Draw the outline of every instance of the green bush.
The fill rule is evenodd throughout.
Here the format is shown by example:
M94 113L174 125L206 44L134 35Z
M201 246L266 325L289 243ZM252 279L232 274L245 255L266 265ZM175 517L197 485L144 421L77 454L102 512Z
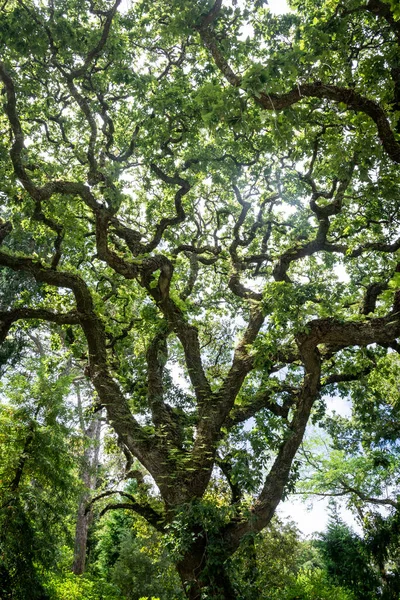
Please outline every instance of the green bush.
M349 591L342 587L333 585L329 581L326 572L320 569L313 570L301 570L297 575L293 583L284 590L279 592L279 599L276 595L276 600L354 600L354 595Z
M95 581L88 577L84 576L77 576L72 573L65 573L61 576L55 575L51 576L46 586L52 600L122 600L123 596L118 588L102 579Z

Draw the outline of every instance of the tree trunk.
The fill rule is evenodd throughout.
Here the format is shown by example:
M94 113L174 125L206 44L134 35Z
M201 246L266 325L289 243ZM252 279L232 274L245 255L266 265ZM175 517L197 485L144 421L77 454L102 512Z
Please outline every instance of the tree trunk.
M79 575L83 574L85 570L86 556L88 533L91 517L91 513L86 513L86 509L90 496L90 490L95 489L96 483L96 473L99 461L99 457L101 422L99 414L90 424L85 433L89 443L85 449L83 459L82 479L85 489L79 500L75 535L74 554L74 560L72 570L74 574Z
M211 561L210 558L210 553L203 535L201 535L177 565L177 569L180 576L185 593L189 600L201 600L206 597L221 600L237 600L237 595L231 583L224 564L225 560L221 555L217 557L213 551Z
M74 560L72 570L74 574L79 575L83 574L85 569L87 540L89 524L90 513L85 514L85 509L90 496L86 491L81 497L79 502L75 535L74 554Z

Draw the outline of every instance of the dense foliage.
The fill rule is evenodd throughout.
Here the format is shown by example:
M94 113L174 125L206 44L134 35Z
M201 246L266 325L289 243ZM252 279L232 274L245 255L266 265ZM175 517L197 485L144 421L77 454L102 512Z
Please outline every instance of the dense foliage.
M5 381L9 391L24 385L20 342L35 335L45 350L22 430L12 434L13 455L48 461L49 467L38 494L39 507L51 478L59 491L57 473L73 474L68 465L70 439L62 412L67 396L58 364L60 351L67 353L74 377L85 377L91 390L93 415L104 409L126 463L115 480L105 484L88 508L105 514L122 508L143 517L165 540L188 598L238 598L240 577L231 574L231 557L269 524L281 499L292 491L300 471L296 457L311 415L316 422L323 414L323 393L340 391L357 402L359 387L367 376L377 381L383 364L387 382L397 382L400 325L399 194L400 132L400 14L396 0L291 0L291 12L274 17L265 1L137 0L130 4L77 0L6 0L2 6L0 78L3 86L0 122L0 260L1 274L0 364L9 368ZM330 588L323 569L319 575L302 572L292 594L315 594L316 586ZM22 450L33 431L44 440L39 453ZM28 523L34 523L22 489L15 505ZM18 460L9 467L7 494L12 492ZM23 468L25 481L31 493L34 476ZM372 402L381 398L378 384L370 390ZM6 557L6 577L13 577L14 567ZM81 518L90 525L81 497ZM117 483L125 478L133 483L133 489ZM55 398L48 401L47 381ZM125 542L136 548L136 535ZM64 389L60 406L57 385Z

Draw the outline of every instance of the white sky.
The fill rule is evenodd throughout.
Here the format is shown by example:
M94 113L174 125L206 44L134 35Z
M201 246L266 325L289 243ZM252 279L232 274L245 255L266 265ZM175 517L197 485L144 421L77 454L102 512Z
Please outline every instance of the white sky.
M273 13L278 14L282 14L289 11L289 8L287 4L286 0L268 0L268 6ZM123 0L120 6L120 10L123 12L127 11L132 5L133 0Z
M291 520L295 522L302 533L306 536L311 536L312 534L325 531L326 529L330 514L329 509L329 498L318 498L303 500L298 497L293 498L281 503L278 508L277 515L285 520ZM354 518L353 514L346 508L342 505L338 511L342 519L357 533L361 533L361 528Z
M285 13L289 11L289 8L287 3L286 0L268 0L268 6L273 13L277 14L281 14Z

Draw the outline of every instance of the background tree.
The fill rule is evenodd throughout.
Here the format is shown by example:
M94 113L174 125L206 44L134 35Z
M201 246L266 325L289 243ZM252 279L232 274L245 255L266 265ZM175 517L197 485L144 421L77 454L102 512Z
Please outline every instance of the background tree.
M397 348L400 331L399 248L399 119L400 91L398 10L394 2L292 1L293 13L274 18L262 2L231 3L177 0L133 3L132 7L72 0L38 5L28 0L10 0L3 5L1 77L4 101L0 155L2 211L0 264L8 275L22 273L30 285L13 297L0 316L0 341L4 342L14 322L26 327L39 319L59 325L70 339L71 353L86 366L85 371L126 455L137 459L152 478L160 496L133 494L109 507L133 510L173 539L178 570L188 598L237 596L226 566L246 535L262 531L297 478L295 457L312 411L326 385L349 384L377 368L377 357ZM230 488L230 502L217 502L207 495L216 469L220 469Z
M162 600L167 600L171 598L183 598L184 596L176 570L163 541L163 536L156 532L142 517L138 517L130 511L112 511L100 523L95 534L97 542L92 555L92 572L100 574L105 580L113 583L117 586L124 598L131 600L138 600L143 597L156 597Z
M317 550L310 541L302 540L297 526L292 522L283 522L275 517L264 531L243 541L241 547L235 555L230 566L232 577L240 591L240 597L244 600L254 598L273 598L284 597L286 591L294 584L301 569L313 571L323 568L324 564Z
M380 579L371 562L369 554L362 539L356 534L342 521L337 516L328 523L327 531L321 535L318 545L326 564L328 573L331 579L353 591L356 598L375 598L380 597Z
M91 397L86 416L82 400L82 390L79 381L75 381L75 387L80 429L85 445L81 462L81 477L83 488L79 501L77 519L75 534L74 555L73 572L78 575L82 574L85 570L87 547L88 532L91 514L87 512L87 506L91 499L91 491L96 489L98 477L98 470L100 462L101 415L98 411L93 415L93 408L94 404Z
M365 560L375 572L375 583L370 590L371 597L397 598L399 593L398 529L399 511L398 391L399 358L396 352L387 353L383 351L380 356L376 353L377 368L351 384L352 409L351 416L347 418L334 414L323 419L322 424L331 437L324 437L324 444L317 440L304 452L308 473L299 486L299 491L344 500L362 527L363 536L356 536L340 520L334 520L323 538L326 550L335 565L335 569L350 580L354 579L354 591L361 597L365 597L366 591L356 589L358 585L367 585L370 578L365 574L357 584L356 572L362 573L362 568L354 569L353 575L348 576L340 565L339 554L344 557L346 548ZM338 387L344 397L348 397L349 389ZM348 560L348 564L355 565L355 560ZM331 550L336 547L336 559Z
M59 558L62 544L68 542L71 511L76 503L78 488L74 456L78 442L74 435L71 419L71 407L65 406L65 397L71 380L57 365L54 358L36 357L31 355L20 360L18 372L6 379L6 385L2 386L3 401L0 405L0 547L1 597L21 599L28 597L44 599L49 597L44 587L44 570L55 568Z

